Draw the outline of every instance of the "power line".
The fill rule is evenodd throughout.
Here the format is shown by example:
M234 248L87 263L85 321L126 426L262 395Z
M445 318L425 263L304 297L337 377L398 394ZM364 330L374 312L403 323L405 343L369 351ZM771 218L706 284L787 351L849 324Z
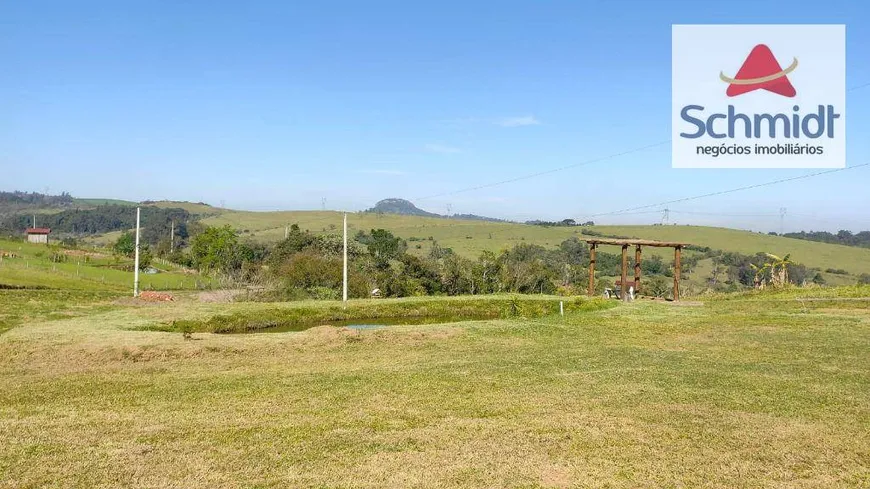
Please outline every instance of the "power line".
M678 210L670 209L670 212L675 213L681 214L698 215L711 216L734 217L775 217L780 214L743 214L721 213L709 212L687 211Z
M626 151L605 156L534 173L519 176L509 179L460 189L453 191L436 194L417 198L416 201L447 196L484 189L533 178L607 160L643 151L671 143L671 139L631 149ZM846 92L852 92L863 88L870 87L870 82L858 85L846 89Z
M784 183L794 181L811 178L818 176L846 171L870 166L870 162L849 167L833 169L782 179L720 191L694 196L677 199L646 205L627 208L615 211L586 215L584 218L623 214L628 212L646 209L677 203L685 202L709 197L722 195Z
M849 92L853 91L870 86L870 82L869 82L849 88L845 91Z
M493 187L537 177L607 160L643 151L667 144L672 141L667 140L635 148L625 151L560 167L524 175L505 180L461 189L417 198L417 201L453 195Z

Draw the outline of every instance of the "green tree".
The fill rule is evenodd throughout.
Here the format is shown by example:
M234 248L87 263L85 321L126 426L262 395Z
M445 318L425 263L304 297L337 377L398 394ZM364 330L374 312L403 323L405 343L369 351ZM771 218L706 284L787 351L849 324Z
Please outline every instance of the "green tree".
M491 251L486 251L482 252L472 270L472 275L476 293L484 294L493 293L501 291L501 283L499 280L499 261L497 256Z
M400 259L402 266L402 270L401 274L406 277L417 280L420 286L424 289L426 294L431 295L440 293L442 288L441 279L438 268L438 263L409 254L403 254Z
M113 251L116 255L131 258L135 257L135 236L130 232L126 232L120 236L112 246ZM150 266L152 259L152 254L148 245L144 243L140 242L139 265L140 270L147 268Z
M130 232L125 232L116 240L112 247L114 253L122 256L131 257L135 254L135 236Z
M228 225L221 227L208 227L193 239L190 252L193 265L203 271L217 271L228 272L239 269L242 261L237 233Z
M474 263L470 260L454 254L443 259L442 266L442 277L443 289L447 294L452 295L473 294L475 291L474 284L473 269Z
M369 253L374 257L376 263L380 268L384 268L388 266L390 260L397 259L404 251L401 245L402 241L400 238L396 237L389 231L382 229L371 230L371 237L370 241L367 245Z

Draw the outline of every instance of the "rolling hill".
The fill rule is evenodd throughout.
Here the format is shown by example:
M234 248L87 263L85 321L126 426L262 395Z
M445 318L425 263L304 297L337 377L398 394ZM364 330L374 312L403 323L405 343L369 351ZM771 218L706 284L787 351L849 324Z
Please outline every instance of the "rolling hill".
M481 220L477 218L446 217L424 211L401 199L385 199L368 211L348 214L348 224L351 235L361 230L384 228L407 240L411 253L427 254L435 242L469 258L475 258L485 250L497 252L523 242L553 248L572 236L582 239L590 237L583 232L683 242L714 249L745 254L764 252L780 255L791 254L793 261L820 270L828 283L836 285L854 283L860 273L870 273L870 249L831 244L725 228L683 225L677 226L538 226L520 223ZM195 215L204 224L212 226L229 225L247 239L271 244L282 239L287 227L294 224L316 233L340 233L343 213L334 211L274 211L268 212L242 211L213 207L204 203L158 201L142 203L163 208L182 208ZM646 256L657 255L668 261L672 260L672 251L668 249L646 248ZM701 274L709 274L712 264L709 259L700 261L692 278L697 280ZM92 237L89 241L96 244L105 244L117 238L119 231ZM104 199L85 199L78 205L104 203ZM826 269L846 269L850 275L826 273ZM604 247L603 251L618 253L617 247ZM130 204L125 201L116 201L120 204ZM687 251L689 257L695 252Z
M870 272L870 249L815 242L734 229L698 226L627 226L547 227L505 222L494 222L436 217L365 212L348 214L349 233L353 234L360 230L384 228L407 240L412 252L423 254L428 252L434 240L444 247L450 247L463 256L475 258L484 250L497 251L522 243L536 244L547 247L555 247L569 237L588 238L581 231L587 230L604 234L684 242L720 250L750 254L765 252L781 255L791 254L793 261L821 270L841 268L848 270L852 276L822 273L831 284L854 283L858 274ZM189 211L203 215L202 223L214 226L229 225L240 232L243 237L262 242L276 242L283 238L286 226L293 224L317 233L341 231L342 213L333 211L285 211L261 212L221 209L205 205L173 202L159 202L154 205L169 207L186 207ZM658 255L668 260L672 259L672 250L647 248L647 256ZM709 269L709 263L700 262L697 273ZM619 248L613 247L603 249L615 253Z

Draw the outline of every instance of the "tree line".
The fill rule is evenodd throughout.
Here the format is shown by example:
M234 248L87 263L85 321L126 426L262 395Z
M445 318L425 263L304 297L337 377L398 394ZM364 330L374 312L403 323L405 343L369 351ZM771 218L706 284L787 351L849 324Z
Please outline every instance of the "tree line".
M114 205L102 205L92 209L67 209L60 212L37 215L37 226L51 228L53 234L66 234L76 236L98 234L121 230L129 230L135 227L136 217L135 209L128 206ZM148 224L142 228L140 238L143 242L156 246L164 239L168 242L174 225L176 245L184 245L190 233L188 229L194 218L188 211L180 208L162 208L144 205L141 209L141 221ZM32 225L33 215L19 213L0 220L0 232L19 234Z
M807 232L803 231L794 233L785 233L782 236L791 238L850 246L870 248L870 231L863 231L856 233L846 230L839 230L836 234L828 232L817 232L813 231Z
M505 293L584 294L587 288L589 255L588 245L576 237L567 238L555 250L532 244L521 243L500 252L485 251L475 258L464 257L432 240L427 252L409 253L407 241L384 229L359 230L348 242L348 285L350 297L369 297L376 289L381 296L392 297ZM243 241L238 233L229 226L207 227L191 238L187 254L180 251L165 255L173 261L208 273L231 277L241 282L268 284L264 297L272 300L315 299L335 299L341 296L343 240L339 234L315 234L292 225L285 239L272 246ZM642 261L642 271L651 285L659 279L659 292L662 296L670 290L667 285L673 275L673 264L653 255ZM605 277L619 276L621 269L621 254L597 252L597 285L598 292L614 284ZM694 261L690 258L685 261L684 272L691 270Z
M522 242L500 252L484 251L475 258L463 257L432 239L428 250L410 253L407 241L384 229L358 230L348 241L348 296L356 298L369 297L376 289L381 296L392 297L505 293L584 295L588 285L589 247L576 236L565 240L554 249ZM164 247L164 237L152 252L176 263L229 279L236 284L263 284L262 298L270 300L340 299L342 283L343 240L340 234L314 234L293 224L284 240L272 245L243 240L238 232L229 226L209 227L196 223L186 249ZM825 283L820 271L794 262L787 256L781 258L764 253L749 255L695 246L686 248L695 253L684 254L681 265L682 278L694 271L701 260L710 259L714 267L704 281L706 290L731 291L766 285ZM674 271L673 261L648 253L641 262L643 294L665 298L670 294ZM622 253L596 252L596 293L613 286L613 278L621 275ZM125 234L116 245L116 251L129 256L132 252L132 235ZM628 267L633 277L634 255L628 256Z
M7 206L11 205L41 207L55 207L72 205L74 200L70 194L65 192L59 195L48 195L36 192L30 192L14 191L10 192L4 191L0 191L0 206Z

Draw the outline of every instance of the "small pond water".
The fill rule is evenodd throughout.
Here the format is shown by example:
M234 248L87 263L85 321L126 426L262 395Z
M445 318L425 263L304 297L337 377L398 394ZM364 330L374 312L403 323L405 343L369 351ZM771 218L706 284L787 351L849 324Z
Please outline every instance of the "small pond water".
M491 319L487 317L466 317L444 316L430 316L426 317L403 317L339 320L327 320L285 325L247 331L246 333L266 333L297 332L324 325L338 327L344 327L357 330L363 330L380 329L388 326L407 325L434 324Z

